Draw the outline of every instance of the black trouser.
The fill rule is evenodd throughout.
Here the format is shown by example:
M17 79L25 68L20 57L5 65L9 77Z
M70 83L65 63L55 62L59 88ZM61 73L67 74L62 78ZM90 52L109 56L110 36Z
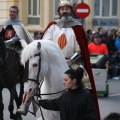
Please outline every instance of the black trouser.
M108 67L108 74L111 78L112 77L120 76L120 67L118 66L116 66L112 65Z

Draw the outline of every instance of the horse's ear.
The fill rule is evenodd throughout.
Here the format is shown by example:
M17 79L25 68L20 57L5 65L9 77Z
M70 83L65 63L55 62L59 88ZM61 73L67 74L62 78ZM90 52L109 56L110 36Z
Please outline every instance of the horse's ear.
M39 42L38 42L37 47L38 51L41 47L41 43Z

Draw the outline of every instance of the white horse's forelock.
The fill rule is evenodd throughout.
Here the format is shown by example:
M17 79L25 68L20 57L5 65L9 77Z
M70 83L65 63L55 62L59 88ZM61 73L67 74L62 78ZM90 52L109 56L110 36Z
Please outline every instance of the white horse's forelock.
M37 47L37 42L38 44L37 40L32 42L24 48L21 53L21 62L24 66L25 64L29 59L29 58L34 56L37 52L40 52L36 49Z

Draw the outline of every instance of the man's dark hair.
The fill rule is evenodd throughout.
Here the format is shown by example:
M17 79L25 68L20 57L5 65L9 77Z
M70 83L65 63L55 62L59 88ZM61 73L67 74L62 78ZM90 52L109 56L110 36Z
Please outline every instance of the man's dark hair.
M89 28L86 33L88 34L92 32L91 28L90 30Z
M36 31L34 33L34 37L39 34L42 35L42 32Z
M118 113L111 113L103 120L120 120L120 114Z
M103 30L103 27L99 27L98 29L98 33L102 28Z
M10 8L16 9L18 14L19 10L17 6L11 6Z

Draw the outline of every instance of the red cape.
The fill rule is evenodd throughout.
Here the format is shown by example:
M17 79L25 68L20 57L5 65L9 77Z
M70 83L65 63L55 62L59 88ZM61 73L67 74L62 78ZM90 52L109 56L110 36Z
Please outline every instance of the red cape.
M98 118L98 120L100 120L100 115L98 101L97 97L95 84L92 72L90 61L89 53L88 48L88 44L86 39L86 35L84 30L82 26L81 24L81 26L77 25L76 26L72 26L72 28L76 36L77 41L82 52L81 51L83 60L84 63L84 66L86 70L88 73L91 84L93 97L94 97L96 103ZM57 24L55 23L57 22L53 21L49 23L43 34L41 38L45 35L44 34L49 27L54 24Z

